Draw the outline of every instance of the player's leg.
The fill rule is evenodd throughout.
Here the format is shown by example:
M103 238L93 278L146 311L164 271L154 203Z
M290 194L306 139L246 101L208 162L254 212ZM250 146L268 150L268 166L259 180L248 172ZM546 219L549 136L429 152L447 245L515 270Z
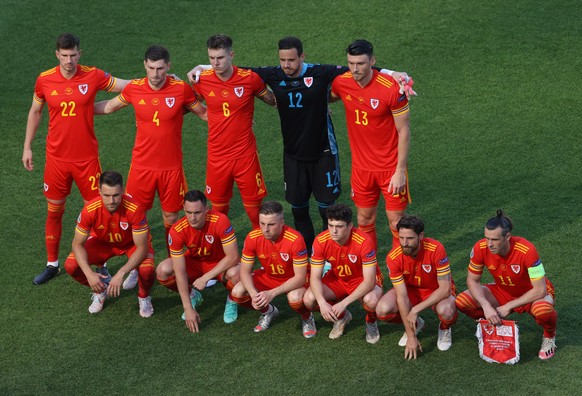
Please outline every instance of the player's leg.
M467 290L457 295L455 302L457 309L474 320L477 320L485 317L483 309L478 302L474 299L469 290ZM498 289L495 284L481 285L485 297L492 306L494 308L500 307L500 303L492 291Z
M448 350L452 344L452 326L456 321L458 317L458 313L455 301L455 296L451 295L436 304L435 310L440 321L438 332L437 346L439 350L444 351Z
M411 200L408 188L408 176L407 178L405 190L397 194L392 194L388 193L388 186L392 177L395 172L379 172L377 176L379 184L385 200L385 208L390 230L392 235L392 247L397 247L399 244L397 225L400 219L404 216L406 207L411 201Z
M376 220L377 216L377 207L380 196L380 190L377 184L373 173L352 168L351 178L352 192L352 198L357 210L357 220L359 229L369 235L373 242L375 247L377 247Z
M183 169L175 170L156 172L158 174L157 179L157 189L161 204L163 221L165 230L165 235L166 247L169 255L168 235L171 227L179 220L179 215L184 203L184 196L188 189Z
M311 194L312 187L308 174L307 163L303 161L298 161L284 154L283 164L285 193L285 199L291 206L295 229L301 233L310 253L315 235L313 223L310 216L309 201Z
M226 215L228 215L230 207L230 202L233 193L234 173L234 168L235 161L217 160L219 159L211 160L207 160L206 173L206 180L205 195L211 203L213 209Z
M543 328L543 336L542 345L539 352L538 357L543 360L549 359L554 355L556 347L555 339L556 335L557 319L558 315L555 309L554 294L554 286L547 280L546 285L548 293L545 297L532 303L529 312L533 317L537 324Z
M327 208L335 203L341 193L341 181L339 161L338 155L329 154L325 154L316 162L311 164L309 168L313 193L317 202L319 214L322 220L322 230L327 230Z
M253 155L236 160L234 174L234 178L238 186L241 196L244 208L252 225L253 229L259 228L259 213L261 204L263 199L267 194L267 190L257 153Z
M220 274L215 278L224 285L229 292L226 299L224 312L223 317L224 322L228 324L232 323L236 321L238 317L238 304L230 297L230 293L237 284L240 283L240 263L230 268L222 274ZM208 272L208 268L205 262L203 269L204 273Z
M155 274L154 251L151 242L151 238L150 236L148 254L135 270L138 272L138 302L140 310L140 316L145 317L150 317L155 312L151 300L150 292L155 280ZM134 254L136 247L134 246L125 254L129 258Z
M380 335L378 327L377 322L376 308L379 302L382 297L382 289L379 285L375 285L374 289L365 295L361 300L362 305L366 313L365 322L366 320L366 341L369 343L374 344L378 342L380 338Z
M403 323L399 313L396 296L395 290L392 288L385 293L379 300L376 306L376 314L379 320L386 322L397 324Z

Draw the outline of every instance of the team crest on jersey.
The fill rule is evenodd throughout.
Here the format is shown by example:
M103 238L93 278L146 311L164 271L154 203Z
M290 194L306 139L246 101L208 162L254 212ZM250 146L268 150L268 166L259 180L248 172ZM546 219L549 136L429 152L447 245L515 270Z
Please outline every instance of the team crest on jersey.
M470 253L470 258L472 259L474 256L474 248L473 248Z
M309 89L313 83L313 77L304 77L304 83Z
M206 234L205 237L206 241L211 244L213 244L214 240L214 237L212 235Z
M229 94L228 90L223 90L222 89L221 94L224 97L228 97L229 95Z
M168 234L168 245L171 245L172 243L172 238L170 234Z
M241 98L244 92L244 87L236 87L235 86L234 91L237 97Z
M281 258L285 261L288 261L289 259L289 254L285 253L280 253Z
M79 214L77 221L77 223L80 223L81 221L81 214Z
M173 97L169 97L164 99L168 107L171 108L174 106L175 102L175 98Z
M211 187L207 185L206 186L206 193L209 194L211 193Z
M518 274L520 271L520 265L516 264L512 264L511 266L510 264L510 267L515 274Z
M348 258L352 263L356 263L357 260L357 256L356 255L348 254Z
M47 183L44 183L44 190L45 192L49 190L49 187Z
M379 100L377 99L372 99L374 98L370 99L370 103L372 108L375 109L377 108L379 104Z
M88 92L88 84L79 84L78 87L79 91L84 95Z
M129 225L128 222L120 222L120 224L119 222L120 226L123 230L127 230Z
M432 268L430 264L422 264L422 268L426 273L430 273Z

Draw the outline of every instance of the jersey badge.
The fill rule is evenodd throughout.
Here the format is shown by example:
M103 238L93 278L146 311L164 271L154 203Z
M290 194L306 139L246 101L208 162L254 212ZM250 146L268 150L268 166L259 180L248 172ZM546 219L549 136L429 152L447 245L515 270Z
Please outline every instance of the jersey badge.
M237 97L241 98L244 92L244 87L236 87L235 86L234 91Z
M357 259L357 256L356 255L348 254L348 256L349 260L353 263L356 263Z
M347 95L345 98L345 100L350 101L352 101L351 95Z
M512 264L511 266L510 264L510 267L515 274L518 274L519 273L521 268L520 265L516 264Z
M259 256L260 259L266 259L266 257L262 252Z
M166 105L170 108L172 108L174 106L175 102L175 98L173 97L168 97L166 98L165 99Z
M105 229L105 226L101 224L96 228L100 230Z
M212 235L206 234L205 237L206 241L211 244L213 244L214 240L214 237Z
M57 96L59 95L57 91L55 90L53 90L50 95L53 96Z
M299 82L295 80L291 82L291 85L294 86L298 86L299 84Z
M146 105L146 103L144 99L142 99L137 103L140 105Z
M120 226L123 230L127 230L129 225L128 222L120 222L120 224L119 222Z
M285 81L281 81L279 84L279 86L285 87L286 85Z
M473 248L470 253L470 258L472 259L474 256L474 248Z
M82 84L78 85L78 88L80 92L84 95L87 93L88 89L88 84Z
M68 86L65 90L65 94L70 95L74 94L73 93L73 89L69 87Z
M170 234L168 234L168 245L171 246L172 242L172 238Z
M360 104L363 104L364 102L364 98L360 97L358 97L357 100Z
M372 108L375 109L377 108L379 104L379 100L377 99L372 99L374 98L370 99L370 103Z
M309 89L313 83L313 77L304 77L304 83Z
M430 273L432 268L430 264L422 264L422 268L426 273Z
M44 183L44 190L45 192L49 190L49 187L47 183Z
M281 258L285 261L288 261L289 259L289 254L285 253L280 253Z
M228 90L223 90L222 89L221 94L224 97L228 97L229 95L229 94Z
M80 223L81 221L81 214L79 214L77 221L77 223Z
M161 101L157 98L153 98L151 102L153 106L154 105L157 106L160 102Z
M206 188L206 193L209 194L211 193L211 187L207 185Z

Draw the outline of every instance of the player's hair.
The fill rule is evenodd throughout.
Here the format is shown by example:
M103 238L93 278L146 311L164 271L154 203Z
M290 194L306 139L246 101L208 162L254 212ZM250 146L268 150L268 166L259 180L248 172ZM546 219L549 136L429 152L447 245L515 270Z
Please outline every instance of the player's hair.
M146 51L144 57L144 61L149 61L147 60L153 61L164 60L166 64L170 62L170 55L168 50L164 47L156 45L151 45Z
M353 217L353 213L352 209L348 206L341 204L334 204L327 208L326 213L327 219L330 220L343 221L347 224L351 224Z
M185 194L184 198L184 202L196 202L200 201L206 208L207 204L207 199L203 192L199 190L190 190Z
M409 229L414 230L415 234L420 235L420 233L424 232L424 224L421 219L416 216L410 215L404 215L398 222L396 227L398 231L403 228L404 229Z
M119 186L123 187L123 178L121 174L117 172L113 171L106 171L101 174L99 181L99 185L100 187L104 184L111 187Z
M267 201L262 204L260 209L259 214L268 215L276 214L280 217L283 217L283 207L279 202L273 201Z
M223 34L215 34L217 35L210 36L207 41L207 49L223 49L228 52L232 51L233 42L231 37Z
M495 216L488 220L485 227L489 230L493 230L501 226L502 232L502 236L504 236L511 232L513 228L513 224L512 219L505 215L502 209L498 209Z
M362 39L358 39L353 42L348 46L346 50L347 54L355 56L360 55L367 55L370 59L373 55L373 45L369 41Z
M64 49L79 49L80 47L80 39L76 36L70 33L64 33L60 35L59 35L56 41L56 48L57 50Z
M299 55L300 57L303 53L303 46L301 40L298 38L293 36L289 36L281 39L278 43L278 49L281 50L285 50L296 49L298 57Z

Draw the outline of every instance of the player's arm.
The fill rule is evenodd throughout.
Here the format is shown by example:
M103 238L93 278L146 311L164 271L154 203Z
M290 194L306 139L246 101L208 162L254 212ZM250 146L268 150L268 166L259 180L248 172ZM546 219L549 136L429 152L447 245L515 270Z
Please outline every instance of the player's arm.
M277 105L276 98L274 94L268 87L262 95L256 95L256 97L268 105L273 107L277 107Z
M505 317L509 315L513 309L533 302L544 298L547 295L546 282L545 276L534 280L531 280L532 288L525 293L520 297L514 300L510 301L506 304L500 306L496 309L500 317Z
M125 86L131 82L131 80L127 80L118 78L115 78L115 83L113 87L112 87L110 91L113 92L118 93L122 91L125 87Z
M204 121L208 121L207 108L200 100L193 107L190 106L185 108L189 111L197 116Z
M411 320L410 312L411 310L411 304L409 299L406 284L402 282L393 285L395 291L398 308L407 336L407 343L405 347L404 358L409 360L412 359L416 359L418 350L422 352L422 347L416 336L416 317Z
M222 245L225 255L223 259L219 261L215 267L199 278L194 281L193 285L196 289L201 290L205 288L208 281L215 278L219 275L225 272L230 268L236 265L239 261L238 245L235 238L227 243Z
M409 152L410 136L410 115L408 111L403 114L398 115L393 117L398 134L398 159L396 171L392 177L388 187L388 192L394 194L398 194L404 191L406 187L406 175Z
M138 267L145 258L147 257L149 248L148 244L149 236L149 232L142 232L138 233L133 232L132 236L136 249L124 266L122 266L112 278L108 287L108 294L112 296L119 296L124 279L124 276L134 269Z
M195 67L187 73L187 77L190 84L196 84L198 83L200 74L204 71L212 69L212 65L198 65Z
M409 319L411 319L413 323L416 323L416 318L420 312L432 306L449 297L451 294L452 285L451 280L451 274L446 274L437 277L438 288L426 299L413 307L410 311Z
M376 275L376 265L367 265L363 267L363 280L356 288L353 292L341 301L337 303L333 306L333 310L336 316L340 316L351 303L360 299L364 297L368 293L373 290L375 285Z
M186 268L186 262L185 257L181 255L182 256L173 256L171 257L174 274L176 279L176 283L183 307L185 315L185 323L190 332L195 333L199 331L200 316L192 306L190 298L190 287L188 281L188 276Z
M36 135L42 117L42 113L44 106L44 102L40 103L33 99L33 101L28 115L26 129L23 151L22 161L25 168L31 172L34 168L32 148L32 143Z
M338 319L333 312L330 305L325 298L323 292L323 284L322 279L324 263L323 262L316 264L312 261L311 265L310 280L310 288L318 304L322 317L327 321L334 321Z
M299 288L305 283L305 279L307 274L307 265L297 266L294 265L294 276L286 281L282 284L272 289L263 291L258 294L254 300L253 298L253 304L257 304L258 307L267 307L270 302L277 296L281 294L286 293Z
M239 275L240 276L240 280L251 298L252 299L259 291L255 288L252 275L254 267L254 259L252 263L243 260L241 263Z
M469 271L467 276L466 283L469 291L474 300L480 305L484 312L485 318L492 324L496 325L501 323L501 319L495 308L487 298L483 289L484 288L481 284L481 274L476 274Z
M120 94L118 96L109 100L100 101L94 104L94 113L97 115L109 114L117 111L127 106L128 104L120 99Z
M89 285L95 293L100 293L105 290L106 286L102 281L106 276L93 271L88 261L88 256L85 248L85 244L88 238L89 234L85 234L76 229L72 244L72 250L76 261L86 277Z

